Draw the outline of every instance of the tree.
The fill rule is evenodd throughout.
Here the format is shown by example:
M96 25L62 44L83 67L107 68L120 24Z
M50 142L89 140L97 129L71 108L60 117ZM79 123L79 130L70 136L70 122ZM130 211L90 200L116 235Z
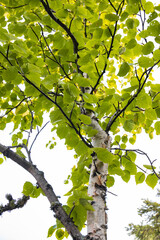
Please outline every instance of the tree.
M158 181L159 176L147 154L137 149L130 150L126 148L128 142L134 144L136 140L136 135L141 133L142 129L152 138L154 132L160 135L160 84L154 83L153 70L160 66L160 24L158 20L160 12L160 5L155 6L152 2L144 0L36 0L24 0L18 1L2 0L0 8L1 17L0 22L0 62L1 66L0 77L1 114L0 129L4 131L9 122L13 122L12 146L0 145L0 151L4 157L9 158L33 175L37 182L36 186L29 182L24 183L23 192L25 197L18 202L9 196L9 202L7 206L1 206L1 214L6 210L22 206L27 197L38 197L41 193L47 197L57 220L57 225L49 228L49 237L55 230L57 239L61 239L68 234L74 239L107 239L107 225L106 200L107 188L114 186L114 176L119 175L127 183L133 174L137 184L145 181L150 186L154 188ZM77 167L73 168L68 180L72 181L73 187L68 193L68 201L66 205L62 206L54 191L54 186L50 185L44 177L44 173L35 166L31 154L34 143L40 132L45 126L42 120L48 116L52 125L51 131L56 131L57 136L61 139L65 139L65 144L68 149L74 149L78 162ZM135 162L137 153L145 155L149 161L148 165L141 167ZM80 231L87 220L87 235L83 237ZM32 132L38 128L36 138L31 142ZM50 140L47 145L52 149L55 144Z
M145 224L143 224L143 222L139 225L129 224L127 231L130 231L129 235L135 235L136 239L143 240L143 239L148 240L153 239L155 240L160 238L160 231L159 227L160 223L160 205L159 203L147 200L143 200L144 205L139 209L138 208L138 213L142 218L143 216L147 219L145 219ZM159 196L159 193L158 194Z

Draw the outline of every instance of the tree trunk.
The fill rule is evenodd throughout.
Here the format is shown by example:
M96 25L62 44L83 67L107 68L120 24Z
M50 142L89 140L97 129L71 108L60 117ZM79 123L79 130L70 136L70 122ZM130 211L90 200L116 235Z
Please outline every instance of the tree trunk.
M96 155L94 155L93 158L90 175L88 190L88 194L93 198L92 205L95 210L96 211L88 211L87 218L87 233L90 238L96 240L107 240L107 228L106 197L106 184L107 176L108 164L102 162L98 160ZM92 118L92 124L91 124L94 129L98 130L98 132L94 137L92 140L93 147L106 148L110 151L110 145L111 139L108 135L100 126L96 120Z

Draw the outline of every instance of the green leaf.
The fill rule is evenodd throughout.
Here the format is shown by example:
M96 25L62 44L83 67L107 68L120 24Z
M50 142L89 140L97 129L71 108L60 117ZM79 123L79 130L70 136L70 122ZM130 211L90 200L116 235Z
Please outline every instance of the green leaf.
M48 229L48 233L47 238L51 237L55 231L57 227L55 224L54 226L52 226Z
M4 80L6 80L8 82L12 82L16 84L19 84L22 80L21 76L18 74L18 71L16 67L15 66L11 66L7 68L8 69L4 71L3 74Z
M50 114L51 123L53 124L57 124L55 123L62 121L63 117L63 116L60 110L58 109L54 109L56 110L53 110Z
M127 12L123 12L120 19L121 22L125 20L128 16L129 14Z
M149 174L146 179L146 181L147 185L151 187L153 190L154 188L157 184L159 179L157 177L155 174Z
M86 103L96 103L97 101L97 99L95 95L92 95L88 93L84 93L86 94L83 94L83 98Z
M133 120L131 118L130 120L126 120L124 123L123 127L125 131L130 132L134 129L135 125Z
M133 29L135 24L134 20L129 18L129 19L126 20L126 24L128 28L129 29Z
M156 43L160 44L160 36L158 36L156 37L155 38Z
M155 110L150 108L148 109L146 109L145 114L146 118L152 121L157 119L157 115Z
M68 133L69 129L68 130L68 125L67 125L64 123L60 124L59 124L57 128L57 134L60 139L62 139L66 137Z
M113 14L106 14L105 17L107 20L112 21L118 21L119 17L117 15Z
M148 14L152 12L153 12L154 8L154 6L152 2L148 1L144 4L144 8L147 15Z
M143 56L139 58L138 61L139 65L142 67L147 68L153 66L154 62L153 63L153 59L147 57L143 57Z
M156 61L160 60L160 50L158 49L153 52L153 56Z
M147 38L149 35L149 31L147 30L142 30L139 34L139 36L143 38Z
M122 136L122 141L123 143L127 143L128 139L128 136L126 134Z
M150 41L148 42L143 46L142 51L143 54L146 55L151 54L149 53L153 52L154 46L153 42Z
M91 83L89 79L88 81L88 79L83 77L79 74L78 73L74 79L74 82L77 83L78 83L78 85L82 87L86 87L90 86Z
M41 193L41 189L36 187L35 185L33 188L33 190L30 194L30 197L35 198L37 198Z
M2 164L4 160L2 159L4 158L0 158L0 164Z
M130 70L130 66L128 65L129 64L125 62L123 63L122 64L120 67L118 74L118 76L122 77L126 75Z
M137 169L136 165L132 162L128 161L125 165L125 170L129 171L130 173L130 175L135 175L137 173Z
M133 146L136 141L136 135L132 136L134 137L129 138L129 141Z
M29 196L32 192L34 188L33 184L30 182L25 182L23 186L23 192L22 193L27 196Z
M137 41L135 39L131 39L127 44L127 46L125 46L129 49L130 49L134 48L137 44Z
M56 238L59 240L63 239L64 237L64 233L65 233L63 229L57 229L56 233L55 234Z
M122 181L125 181L127 183L130 179L130 172L127 170L125 170L123 171L124 175L120 177L124 180Z
M89 116L82 114L79 116L79 118L83 123L88 125L91 124L91 118Z
M119 143L121 139L120 135L116 135L114 141Z
M93 36L93 38L96 39L100 39L101 38L103 33L103 29L99 28L98 28L94 31Z
M57 74L58 75L55 74L51 74L53 75L48 75L43 81L42 79L42 83L48 90L49 88L49 90L53 88L53 84L54 84L58 82L59 75Z
M143 165L146 169L148 169L148 170L153 170L153 168L155 169L156 168L150 165ZM153 168L152 168L153 167Z
M87 215L87 210L80 204L76 206L75 206L74 210L71 215L71 219L73 217L74 224L79 227L77 228L80 230L83 228L86 221Z
M108 173L111 175L115 175L115 174L122 177L123 175L124 177L124 172L120 167L115 165L116 164L111 164L113 165L109 165L108 169Z
M131 151L130 151L127 156L129 157L132 162L135 162L137 156L135 152ZM135 136L136 136L136 135L135 134Z
M140 183L144 182L145 178L145 174L142 172L137 172L135 176L135 178L136 184L140 184Z
M77 134L70 132L69 131L66 137L65 136L66 139L65 144L71 147L71 148L76 147L79 141L79 139L77 135Z
M87 199L81 198L80 197L79 202L87 211L94 211L94 209L90 203L89 203Z
M107 177L106 186L109 188L113 186L115 182L115 180L113 176L108 175Z
M144 109L148 108L151 108L152 104L152 100L150 96L148 94L144 93L140 93L138 97L136 99L136 104L141 108L146 108ZM145 118L141 119L144 120L144 119Z
M160 135L160 121L157 121L154 126L155 130L156 130L156 134L159 135Z
M83 141L79 141L76 147L75 146L75 150L78 155L82 155L82 154L87 152L88 150L88 148Z
M147 29L149 33L149 36L153 36L158 37L160 33L160 24L157 20L153 20L150 24Z
M105 163L111 163L114 159L114 155L106 149L102 148L94 148L93 150L96 152L97 156L97 158L101 161Z

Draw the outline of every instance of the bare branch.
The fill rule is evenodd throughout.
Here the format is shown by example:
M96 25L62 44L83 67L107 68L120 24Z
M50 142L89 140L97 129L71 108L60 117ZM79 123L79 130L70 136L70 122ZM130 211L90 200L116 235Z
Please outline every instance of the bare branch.
M73 239L80 240L84 239L83 238L83 237L76 226L74 224L72 220L67 214L64 210L55 193L53 190L52 186L48 183L44 176L44 173L40 171L37 167L24 159L7 147L1 144L0 145L0 152L5 156L9 158L26 170L35 178L38 184L45 194L47 198L51 205L51 209L54 211L55 215L56 218L59 219Z
M142 155L146 156L151 166L153 173L158 177L156 178L160 179L160 177L156 172L154 168L153 164L156 160L151 161L151 160L148 155L148 154L143 151L139 149L129 149L115 148L111 148L111 150L119 150L127 152L135 152L141 155ZM140 168L143 172L147 173L143 170L142 169L143 168L141 168L136 165L139 169Z
M39 130L38 128L38 131L30 147L29 152L31 153L32 148L38 136L47 125L49 122L50 121L46 122L42 128Z

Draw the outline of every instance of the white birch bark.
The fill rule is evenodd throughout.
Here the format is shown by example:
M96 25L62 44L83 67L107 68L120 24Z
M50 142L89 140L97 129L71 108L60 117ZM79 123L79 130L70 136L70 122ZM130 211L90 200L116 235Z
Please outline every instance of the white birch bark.
M96 240L107 240L107 223L106 202L106 184L108 165L98 160L96 156L93 157L93 158L90 175L88 190L88 194L93 198L92 205L95 210L96 211L88 211L87 218L87 233L90 238ZM111 139L106 132L102 129L98 123L98 121L94 119L94 117L93 116L91 126L99 132L93 137L92 141L92 145L95 147L106 148L110 151L110 145Z

